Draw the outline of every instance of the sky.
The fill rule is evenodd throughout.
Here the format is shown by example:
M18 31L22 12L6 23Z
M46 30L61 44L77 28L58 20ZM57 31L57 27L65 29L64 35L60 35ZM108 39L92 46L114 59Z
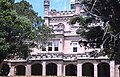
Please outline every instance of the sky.
M59 11L64 10L62 11L69 10L69 6L70 0L50 0L50 9L55 9ZM33 8L38 14L38 15L43 17L44 15L44 5L43 7L44 3L44 0L25 0L28 1L31 5L32 3ZM16 2L20 2L22 0L15 0Z

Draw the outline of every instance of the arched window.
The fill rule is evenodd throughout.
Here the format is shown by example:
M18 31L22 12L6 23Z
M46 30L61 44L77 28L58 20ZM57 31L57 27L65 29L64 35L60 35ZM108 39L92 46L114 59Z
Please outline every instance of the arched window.
M38 63L34 64L31 66L31 75L42 75L42 65Z
M57 26L57 29L60 30L64 30L65 26L63 23L59 23Z
M46 67L46 75L58 76L57 75L57 65L53 63L49 63L51 64L47 64Z
M16 75L25 75L25 66L23 65L19 65L15 67L16 69Z
M65 69L65 75L68 76L77 76L77 66L72 64L70 64L66 66Z
M94 65L91 63L84 63L82 66L82 76L87 76L94 77Z
M107 63L102 63L98 64L98 77L110 77L110 65Z

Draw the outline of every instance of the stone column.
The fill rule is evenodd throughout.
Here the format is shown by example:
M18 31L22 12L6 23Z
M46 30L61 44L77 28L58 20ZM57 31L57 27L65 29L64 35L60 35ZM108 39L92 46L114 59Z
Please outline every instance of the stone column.
M119 65L116 65L115 68L115 77L120 77Z
M42 71L42 76L46 76L46 62L44 60L42 63L42 68L43 66Z
M110 77L115 77L115 61L110 61Z
M77 64L77 75L78 77L82 77L82 64Z
M62 64L57 64L57 76L62 76Z
M98 77L98 73L97 66L99 64L95 63L94 66L94 77Z
M63 65L63 76L65 76L65 66L67 65Z
M27 64L26 67L26 76L31 76L31 64Z
M15 66L10 66L10 71L8 75L10 76L14 76L15 74Z

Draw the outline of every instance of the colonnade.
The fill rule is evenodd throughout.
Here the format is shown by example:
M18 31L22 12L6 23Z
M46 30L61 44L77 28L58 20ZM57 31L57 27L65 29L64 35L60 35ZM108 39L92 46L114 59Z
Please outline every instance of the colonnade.
M115 65L114 61L111 61L108 63L103 62L99 63L95 62L97 63L89 63L91 62L82 63L78 61L75 65L73 62L73 65L70 61L70 64L68 61L68 64L66 64L62 62L56 63L58 62L54 63L56 62L52 63L53 62L49 63L46 63L48 62L44 61L40 63L29 64L12 66L11 64L10 74L8 74L12 76L17 75L21 75L23 74L27 76L36 75L47 76L51 75L52 77L52 75L57 76L80 76L78 77L84 76L99 77L114 77L115 75ZM26 67L24 68L22 70L22 67ZM20 68L17 66L21 66ZM22 71L20 74L20 70Z

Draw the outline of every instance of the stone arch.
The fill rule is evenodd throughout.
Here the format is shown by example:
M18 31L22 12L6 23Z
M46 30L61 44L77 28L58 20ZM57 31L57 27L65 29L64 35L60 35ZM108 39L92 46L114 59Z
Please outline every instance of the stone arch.
M36 63L32 65L31 68L31 75L42 75L42 65L38 63Z
M16 71L16 75L25 75L25 71L26 69L24 65L18 65L15 67Z
M58 26L59 29L64 29L65 27L66 26L62 23L59 23Z
M68 64L67 66L66 64L65 71L65 75L68 76L77 76L77 66L73 64Z
M46 75L58 76L57 75L57 65L54 63L50 63L46 65Z
M102 62L103 63L99 63L98 66L98 77L110 77L110 65L108 63Z
M92 63L88 62L86 64L85 62L82 66L82 76L87 76L94 77L94 65Z

